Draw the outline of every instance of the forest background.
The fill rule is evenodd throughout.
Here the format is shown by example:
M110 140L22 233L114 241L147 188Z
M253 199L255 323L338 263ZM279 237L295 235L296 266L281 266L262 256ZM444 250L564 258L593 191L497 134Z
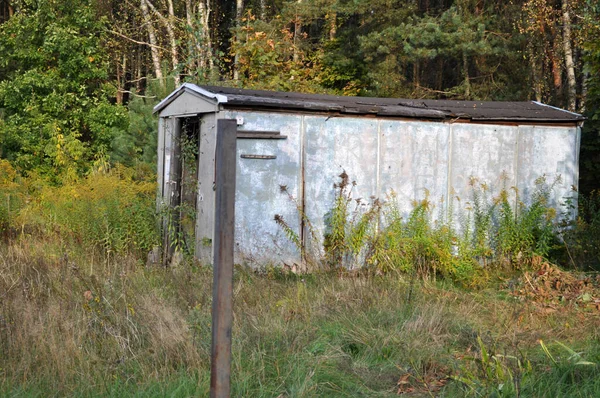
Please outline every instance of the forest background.
M38 173L57 183L65 176L80 176L101 165L154 163L157 124L151 114L152 106L183 81L251 88L351 95L476 100L535 100L587 115L582 141L581 162L581 190L586 193L600 186L600 4L593 0L520 0L499 2L483 0L228 0L222 1L208 0L0 0L0 155L22 174Z

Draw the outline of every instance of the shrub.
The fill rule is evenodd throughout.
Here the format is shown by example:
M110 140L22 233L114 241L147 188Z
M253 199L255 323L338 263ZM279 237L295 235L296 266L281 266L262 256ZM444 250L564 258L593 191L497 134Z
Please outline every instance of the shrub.
M556 210L548 205L549 196L551 191L558 180L554 181L551 185L547 184L545 177L536 179L536 189L533 195L531 204L527 205L521 201L517 189L512 189L515 193L515 199L518 204L515 210L510 204L508 190L503 190L498 199L496 243L496 254L507 256L513 264L522 257L529 259L534 254L547 257L555 239L555 228Z

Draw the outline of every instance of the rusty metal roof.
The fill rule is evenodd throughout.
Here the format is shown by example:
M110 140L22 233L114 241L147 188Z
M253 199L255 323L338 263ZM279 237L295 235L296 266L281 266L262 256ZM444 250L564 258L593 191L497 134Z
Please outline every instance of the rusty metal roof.
M371 115L385 117L400 117L426 119L449 120L456 119L476 121L564 123L565 122L573 123L585 120L582 115L557 108L534 101L524 102L432 100L340 96L257 90L212 86L201 86L185 83L154 108L155 113L161 110L184 91L191 91L219 103L225 108L247 108L317 112L330 112L354 115Z

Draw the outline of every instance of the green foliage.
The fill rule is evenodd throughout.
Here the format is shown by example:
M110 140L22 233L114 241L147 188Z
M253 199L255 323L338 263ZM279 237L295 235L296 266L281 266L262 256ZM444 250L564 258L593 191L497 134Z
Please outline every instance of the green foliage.
M479 356L469 357L465 359L471 361L470 366L463 366L461 370L461 376L455 378L466 386L468 396L493 396L497 397L506 396L519 396L523 385L528 383L532 377L533 369L530 361L520 355L504 355L490 351L490 347L486 346L481 337L477 335L477 341L479 352Z
M508 190L502 190L498 199L498 213L497 217L498 229L496 238L497 242L497 252L502 255L508 256L513 263L523 258L527 258L534 254L544 256L548 255L555 238L555 227L554 222L557 214L555 209L549 207L548 200L552 189L557 180L548 185L544 176L536 180L536 189L531 199L531 204L527 205L521 201L517 189L512 189L516 196L511 199ZM517 203L517 208L513 209L511 203Z
M588 9L584 23L586 35L584 45L584 64L586 79L587 96L585 104L585 114L588 118L582 130L581 143L581 174L580 189L585 196L594 190L600 189L600 21L600 8L596 2L587 1Z
M145 90L145 96L134 95L128 104L128 114L129 122L127 130L122 130L113 136L108 152L108 156L111 162L123 164L127 166L132 166L137 162L142 162L154 166L156 162L158 138L158 119L153 113L154 106L161 100L169 94L170 90L175 89L173 79L165 79L167 83L163 86L160 82L151 82Z
M323 42L326 50L323 70L335 72L334 77L324 80L324 84L341 88L345 85L362 89L361 93L379 96L421 97L494 98L514 98L522 93L517 84L512 86L510 75L523 67L518 55L520 38L510 21L519 13L510 6L500 7L494 4L475 4L463 1L451 3L444 9L427 5L424 12L412 2L400 1L371 1L348 6L340 6L334 11L343 22L336 39ZM504 37L500 32L512 31Z
M574 268L585 270L600 270L600 191L592 191L589 195L578 194L576 198L572 198L567 201L566 215L560 225L559 231L564 243L565 251L560 259L563 263L568 264ZM578 208L577 218L574 220L569 217L573 210L574 200L577 200Z
M24 188L21 179L16 171L9 162L3 159L0 159L0 236L9 231L10 227L14 226L13 221L16 217L23 204L25 196Z
M9 159L25 171L37 170L44 174L61 174L66 171L72 175L88 169L90 160L101 156L108 149L113 138L118 132L127 128L127 114L125 108L111 104L108 97L112 94L105 83L108 81L108 65L101 46L104 22L96 16L92 2L86 0L23 2L14 16L0 26L0 126L1 156Z
M72 240L90 248L99 248L108 253L120 253L132 251L142 256L158 244L157 222L154 209L155 201L155 186L152 173L136 175L135 170L117 167L115 169L90 173L87 177L64 182L59 186L53 186L43 180L30 178L28 182L31 188L28 198L29 205L21 207L18 217L13 218L13 226L29 230L34 229L47 234L56 234L62 240Z
M256 88L283 91L322 92L327 91L319 84L321 67L321 52L310 52L302 46L301 41L306 37L297 35L291 32L288 22L283 18L277 18L269 23L257 20L252 13L248 12L243 19L241 26L235 30L235 34L239 39L232 42L231 53L238 56L238 62L239 84L246 88Z

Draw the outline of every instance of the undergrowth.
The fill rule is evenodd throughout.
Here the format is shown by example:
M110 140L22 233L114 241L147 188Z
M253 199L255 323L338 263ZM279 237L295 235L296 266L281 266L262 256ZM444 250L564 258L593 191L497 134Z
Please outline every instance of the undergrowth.
M60 184L55 184L35 175L22 177L6 161L0 160L0 231L6 235L36 234L84 245L91 248L98 248L107 253L122 253L133 250L140 254L145 254L158 244L158 236L155 202L156 187L154 174L144 169L127 168L119 166L109 169L97 170L84 177L71 179L66 177Z
M368 268L380 273L399 272L417 274L421 277L430 278L440 275L469 286L484 283L492 273L499 269L512 271L527 267L543 258L547 259L556 254L556 248L565 248L559 238L560 233L557 212L549 203L551 193L558 180L548 182L544 176L535 181L536 189L526 203L515 188L503 188L495 197L491 196L487 185L472 177L470 185L471 195L461 209L461 198L455 198L440 214L436 214L435 205L426 190L424 199L414 201L412 210L405 215L398 207L395 192L390 192L384 200L374 199L369 203L353 199L352 190L355 184L344 171L335 187L336 193L331 210L325 215L326 228L321 238L315 233L310 223L305 221L311 233L304 242L279 216L275 221L281 226L312 269L345 269ZM562 232L573 240L583 228L573 228L567 233L564 227ZM595 215L591 222L583 223L581 216L577 221L589 229L597 228ZM589 237L591 242L598 237Z
M575 203L578 203L578 217L574 220L566 219L560 224L559 233L565 244L565 250L557 253L561 262L575 269L600 271L600 191L593 191L587 196L580 195L577 202L572 198L567 201L567 211L572 210Z

